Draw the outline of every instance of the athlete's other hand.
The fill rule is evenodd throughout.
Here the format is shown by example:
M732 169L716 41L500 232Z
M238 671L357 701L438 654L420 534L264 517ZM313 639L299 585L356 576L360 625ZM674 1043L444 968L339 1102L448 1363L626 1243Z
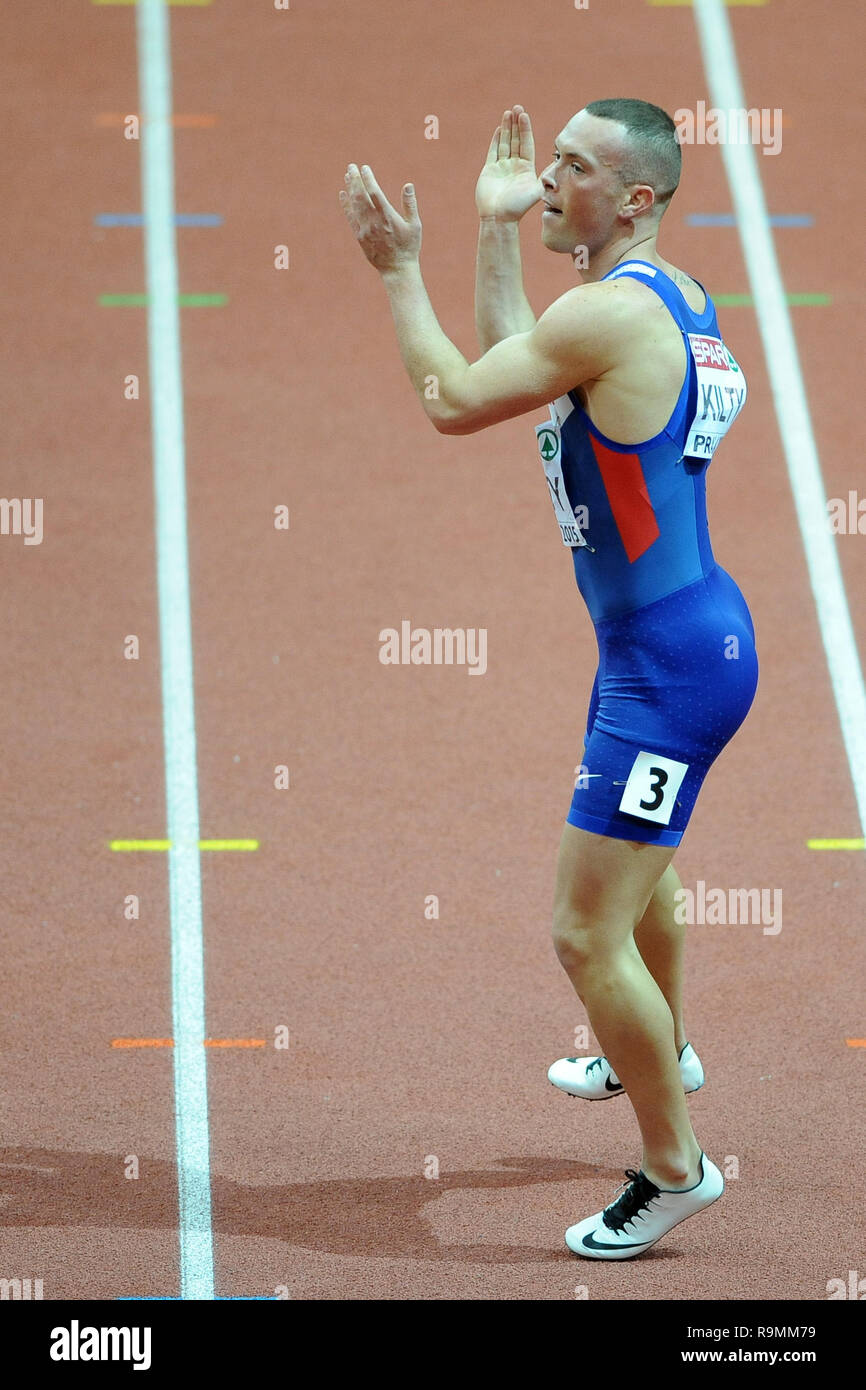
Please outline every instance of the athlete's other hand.
M530 117L521 105L506 110L492 138L486 160L476 184L476 205L480 217L503 221L517 221L543 196L543 187L536 173L534 143Z
M381 273L418 261L420 252L422 229L412 185L404 185L402 192L403 216L394 209L380 189L369 166L350 164L345 175L345 190L340 190L340 201L347 219L369 262Z

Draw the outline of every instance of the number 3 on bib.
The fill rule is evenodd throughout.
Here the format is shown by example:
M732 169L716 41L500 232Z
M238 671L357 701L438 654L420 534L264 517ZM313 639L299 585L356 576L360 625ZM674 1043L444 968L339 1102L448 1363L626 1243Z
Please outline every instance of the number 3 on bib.
M619 807L619 811L662 825L669 824L677 794L690 764L642 751L636 757L628 778Z

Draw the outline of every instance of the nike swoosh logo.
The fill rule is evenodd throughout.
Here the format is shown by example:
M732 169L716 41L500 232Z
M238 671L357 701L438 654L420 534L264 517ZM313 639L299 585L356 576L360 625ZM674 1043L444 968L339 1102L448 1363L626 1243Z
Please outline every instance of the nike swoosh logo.
M644 1242L611 1245L602 1243L596 1241L593 1234L589 1233L583 1239L581 1243L585 1246L591 1249L603 1251L609 1251L625 1249L640 1248L648 1243Z
M610 1077L607 1077L605 1083L605 1087L608 1092L614 1093L624 1090L622 1083L612 1084L610 1078Z

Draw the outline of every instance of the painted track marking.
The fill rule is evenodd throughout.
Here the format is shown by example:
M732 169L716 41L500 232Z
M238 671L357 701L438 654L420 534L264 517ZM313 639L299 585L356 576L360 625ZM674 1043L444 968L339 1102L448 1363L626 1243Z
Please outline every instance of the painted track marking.
M696 0L647 0L649 7L691 7ZM769 4L769 0L723 0L723 3L731 7L763 7ZM96 3L134 3L134 0L96 0Z
M200 1045L206 1034L193 667L186 515L184 425L175 224L170 42L167 10L161 0L141 0L136 9L141 128L141 176L147 294L151 419L155 492L157 564L167 822L170 911L175 1121L178 1176L181 1299L213 1300L214 1289L206 1051Z
M176 113L171 116L171 123L174 128L210 128L217 123L218 118L215 114L199 113L182 114ZM131 113L121 113L101 112L94 117L94 121L97 126L106 127L123 126Z
M174 1048L174 1039L148 1038L116 1038L111 1040L111 1047L117 1049L156 1048ZM201 1046L224 1049L235 1048L246 1049L257 1048L264 1048L266 1044L266 1039L202 1039Z
M827 524L826 496L799 358L772 236L756 157L752 145L725 143L721 149L753 298L814 599L862 828L866 834L866 690L836 548ZM695 0L694 13L712 105L721 109L745 109L746 105L729 20L721 0Z
M786 304L792 307L816 306L825 307L831 304L831 295L824 293L810 293L788 292L784 297ZM755 301L750 293L722 293L712 295L715 305L723 307L745 307L753 305Z
M694 227L736 227L736 216L732 213L693 213L687 215L685 219L687 225ZM770 226L791 228L810 227L814 226L814 217L810 214L777 214L769 216Z
M99 6L136 6L140 9L148 0L91 0L92 4ZM177 7L205 7L211 4L213 0L160 0L166 5ZM733 0L734 3L741 3L745 0ZM751 0L745 1L751 3Z
M113 293L99 295L99 303L101 307L151 307L151 298L149 293L131 292L133 293ZM175 287L176 302L178 307L223 307L228 301L228 296L222 293L210 294L179 294Z
M110 850L117 852L165 852L171 849L173 843L168 839L132 839L110 841ZM259 849L259 842L255 840L234 839L236 840L199 840L198 847L200 851L220 851L251 852Z
M94 225L104 228L127 227L140 227L144 225L144 213L105 213L94 216ZM174 219L175 227L217 227L222 226L222 215L210 213L177 213Z

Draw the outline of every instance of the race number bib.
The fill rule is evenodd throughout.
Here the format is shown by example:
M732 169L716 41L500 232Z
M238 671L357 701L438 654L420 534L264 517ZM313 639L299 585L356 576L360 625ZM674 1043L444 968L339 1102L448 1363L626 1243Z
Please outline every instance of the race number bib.
M619 807L619 811L662 825L669 824L677 793L688 769L688 764L641 750L637 756L628 777Z
M734 357L719 338L696 334L688 334L688 343L697 370L697 398L695 415L684 449L684 456L709 460L723 437L745 404L747 389L743 374Z
M560 422L555 407L550 405L550 419L543 424L534 426L540 455L543 465L556 519L560 529L563 544L569 547L587 546L588 542L582 534L578 520L583 518L586 508L572 508L567 495L562 467L562 446Z

